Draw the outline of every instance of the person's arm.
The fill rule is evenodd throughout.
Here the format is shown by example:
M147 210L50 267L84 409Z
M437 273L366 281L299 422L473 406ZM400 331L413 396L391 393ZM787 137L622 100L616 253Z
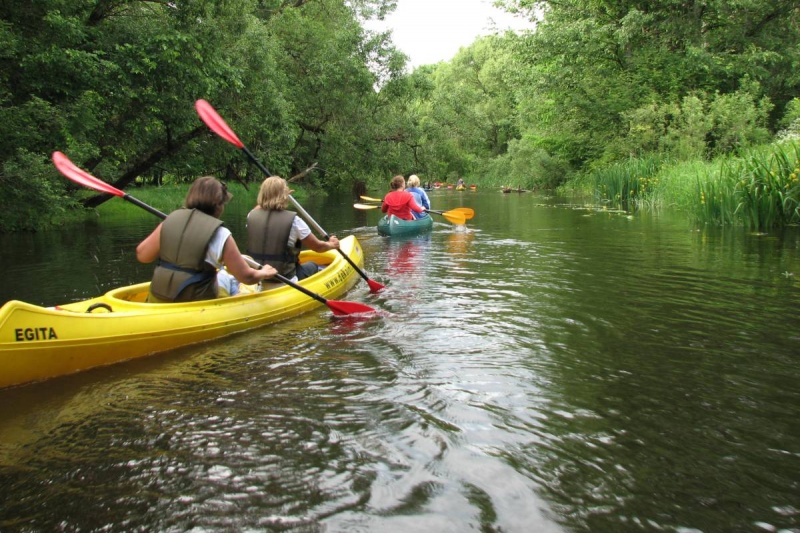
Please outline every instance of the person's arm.
M417 204L412 194L411 197L409 201L409 207L414 211L418 213L424 213L426 210L422 207Z
M429 198L424 190L421 190L422 204L423 206L426 210L431 208Z
M240 282L246 284L254 284L266 279L271 278L278 274L276 269L269 265L265 265L257 270L249 266L247 262L240 252L234 240L233 236L229 236L225 242L223 250L223 260L226 270L236 278Z
M321 241L314 234L309 234L307 237L301 240L303 246L316 252L320 253L335 249L339 249L339 240L335 235L331 235L327 241Z
M302 246L319 253L339 248L339 240L335 235L331 235L327 241L322 241L315 236L306 222L300 216L295 216L293 220L293 227L289 237L289 247L294 246L297 240L301 241Z
M162 224L159 224L149 236L147 237L137 246L136 251L137 260L143 263L150 263L154 261L159 257L160 249L160 235Z

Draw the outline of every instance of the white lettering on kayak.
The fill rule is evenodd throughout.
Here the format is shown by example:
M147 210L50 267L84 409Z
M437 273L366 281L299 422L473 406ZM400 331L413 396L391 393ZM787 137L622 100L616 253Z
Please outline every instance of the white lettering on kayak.
M337 276L331 279L325 283L327 289L329 290L342 282L347 279L349 275L352 271L352 267L348 266L338 272Z

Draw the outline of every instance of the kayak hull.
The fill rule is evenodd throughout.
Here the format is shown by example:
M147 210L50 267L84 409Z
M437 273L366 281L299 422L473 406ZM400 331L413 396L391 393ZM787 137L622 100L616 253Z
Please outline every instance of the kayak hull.
M433 224L432 217L429 215L420 219L410 220L402 220L393 215L388 217L386 216L382 217L378 223L377 228L379 234L386 236L405 236L416 235L431 231Z
M47 308L13 300L0 307L0 388L23 384L69 374L99 366L107 365L214 339L286 319L318 308L324 304L294 288L282 284L261 292L187 303L146 303L149 282L115 289L93 299ZM303 251L300 261L314 261L328 266L317 274L301 281L299 285L329 300L337 298L351 288L358 280L358 272L336 251L321 253ZM353 235L341 240L341 249L356 265L363 266L363 250Z

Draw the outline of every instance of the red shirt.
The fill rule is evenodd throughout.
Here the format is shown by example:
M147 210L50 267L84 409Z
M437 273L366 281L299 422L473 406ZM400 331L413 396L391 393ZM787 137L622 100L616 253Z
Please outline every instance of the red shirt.
M424 208L420 207L416 202L412 194L404 190L398 190L388 193L385 197L380 210L388 216L394 215L399 218L405 220L413 220L412 210L418 213L424 212Z

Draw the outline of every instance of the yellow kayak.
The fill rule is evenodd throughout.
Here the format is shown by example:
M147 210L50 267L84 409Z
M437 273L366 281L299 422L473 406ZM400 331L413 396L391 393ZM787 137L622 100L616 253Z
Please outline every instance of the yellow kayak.
M217 338L295 316L322 306L321 302L288 285L281 285L261 292L188 303L145 303L150 282L115 289L94 299L46 308L14 300L5 303L0 310L0 388L56 377ZM327 267L297 284L326 299L333 299L345 293L358 281L358 272L336 251L321 253L302 251L301 261L314 261ZM340 240L341 249L356 265L363 266L363 250L353 235Z

